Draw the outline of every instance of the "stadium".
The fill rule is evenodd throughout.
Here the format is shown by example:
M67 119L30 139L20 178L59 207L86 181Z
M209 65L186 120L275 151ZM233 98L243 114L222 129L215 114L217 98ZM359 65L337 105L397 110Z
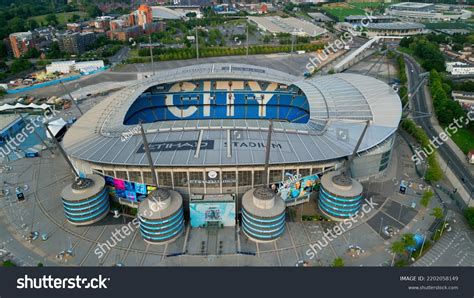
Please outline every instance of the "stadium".
M383 174L390 162L395 133L398 127L402 110L399 97L388 84L371 77L345 73L307 78L298 77L268 68L239 64L202 64L159 72L109 96L81 117L69 130L63 140L63 146L77 170L84 175L97 174L103 176L110 194L118 202L134 207L157 187L177 191L187 203L197 196L233 196L238 207L245 192L262 185L277 185L296 175L301 179L339 168L353 152L367 122L370 123L351 167L352 177L360 180ZM138 123L143 125L157 175L158 185L154 183ZM264 175L265 151L271 118L273 122L268 173Z

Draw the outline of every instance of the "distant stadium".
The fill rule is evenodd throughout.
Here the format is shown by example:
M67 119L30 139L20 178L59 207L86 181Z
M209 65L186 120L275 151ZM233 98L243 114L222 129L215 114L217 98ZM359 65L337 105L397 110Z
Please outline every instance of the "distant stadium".
M80 118L64 137L63 144L75 167L84 174L96 173L104 176L110 193L123 204L135 205L155 188L138 124L143 123L158 178L158 187L174 189L186 200L197 195L233 194L238 199L248 190L257 186L282 183L289 175L304 177L321 173L338 167L351 155L367 121L370 125L351 168L352 176L359 179L382 174L390 163L395 134L401 117L401 104L398 96L391 87L379 80L358 74L338 74L305 79L267 68L237 64L204 64L164 71L111 95ZM264 182L265 149L270 119L274 119L269 164L268 181Z

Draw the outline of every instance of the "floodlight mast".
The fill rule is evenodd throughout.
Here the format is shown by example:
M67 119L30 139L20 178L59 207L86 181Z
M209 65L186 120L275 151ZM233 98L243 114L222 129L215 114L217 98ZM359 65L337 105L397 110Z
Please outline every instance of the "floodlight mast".
M64 150L59 142L51 131L48 125L48 123L43 124L50 135L52 139L58 148L61 154L66 161L75 176L75 179L79 179L81 178L79 174L75 168L74 167L71 161Z
M273 126L273 119L270 119L269 121L269 125L267 139L265 151L265 167L264 171L263 178L264 187L268 187L268 174L269 164L271 145L271 141Z
M349 158L346 162L341 171L341 176L349 177L349 173L350 167L359 148L365 135L370 123L370 120L368 120L367 119L366 124L356 145L353 152Z
M158 181L156 173L150 151L149 146L144 130L142 123L141 121L140 123L140 129L144 147L151 171L152 177L156 187L158 187Z

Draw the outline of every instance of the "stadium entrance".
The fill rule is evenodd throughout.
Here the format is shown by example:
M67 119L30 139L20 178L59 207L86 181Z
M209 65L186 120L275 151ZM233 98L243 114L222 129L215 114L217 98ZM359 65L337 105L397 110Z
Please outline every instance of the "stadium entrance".
M234 194L219 194L217 195L192 195L190 199L190 203L189 207L190 211L191 227L195 228L198 227L207 227L211 228L222 227L234 227L236 223L235 215L236 217L236 203Z

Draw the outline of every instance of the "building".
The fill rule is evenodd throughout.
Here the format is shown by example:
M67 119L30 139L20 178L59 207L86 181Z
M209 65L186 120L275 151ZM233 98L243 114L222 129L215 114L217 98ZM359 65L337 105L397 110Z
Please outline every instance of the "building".
M66 218L69 223L77 226L90 225L97 222L106 217L110 209L110 203L108 193L105 187L105 181L103 177L98 175L90 175L87 177L76 179L72 184L68 184L61 192L61 197Z
M191 7L187 8L167 7L163 6L152 6L152 14L153 20L176 20L180 19L184 20L188 20L187 14L191 13L196 15L194 16L198 19L204 17L199 8L195 8Z
M468 161L470 164L474 164L474 150L473 150L469 152L468 155Z
M150 6L144 5L140 5L137 10L136 10L131 13L130 12L129 20L129 24L132 25L138 25L144 28L146 24L152 23L153 20L152 9Z
M118 19L116 20L112 20L110 23L110 30L114 31L126 27L128 24L129 23L122 19Z
M0 145L4 145L10 139L15 138L16 134L25 126L25 123L21 117L17 115L10 115L6 114L8 115L2 115L0 118ZM4 153L3 151L0 153ZM9 154L4 154L7 155Z
M21 32L13 33L9 35L10 44L13 54L15 58L19 58L25 54L30 49L35 47L35 44L32 32L28 31L29 32Z
M274 35L281 33L286 33L298 36L303 36L316 37L321 35L327 32L327 30L313 24L312 23L295 18L294 17L282 18L278 16L260 17L256 17L250 16L248 20L256 24L260 30L270 33Z
M166 23L162 21L158 21L160 22L155 22L144 24L144 33L147 34L164 31L166 28Z
M94 28L99 29L105 31L110 29L110 23L113 18L114 17L108 16L100 16L95 19L92 24Z
M67 26L67 30L75 32L81 32L82 30L83 25L80 23L67 23L66 28Z
M468 110L472 109L474 106L474 92L460 91L452 91L452 97L455 101L459 102L462 107Z
M363 24L370 23L389 23L398 21L398 18L392 16L380 15L369 16L365 15L351 15L344 18L344 21L353 24L358 24L365 23Z
M410 36L424 33L425 25L420 23L402 22L385 23L381 23L368 23L366 27L367 31L367 35L370 37L377 36Z
M55 61L51 62L51 64L46 66L46 71L48 74L53 73L67 74L71 72L72 69L71 69L75 62L74 60L70 61Z
M79 62L73 61L55 61L50 64L46 66L46 73L59 73L66 74L75 71L82 73L89 73L105 67L103 60L85 61Z
M352 153L368 120L371 121L351 168L353 178L360 179L384 174L390 162L395 136L401 117L401 100L390 86L374 78L356 74L343 73L305 79L268 68L239 64L204 64L166 70L109 96L82 116L68 131L63 140L64 148L78 172L88 175L93 173L102 175L109 181L119 183L118 193L111 183L111 196L122 203L136 206L143 196L137 194L121 192L123 184L130 185L130 191L138 185L143 189L156 187L145 153L142 136L135 127L142 122L157 175L158 187L175 190L182 195L186 214L189 207L189 200L195 195L233 195L239 207L244 193L254 188L271 185L280 192L289 174L301 180L294 189L281 196L287 204L294 203L302 193L307 195L318 176L341 166ZM264 176L266 143L271 118L273 122L268 173Z
M77 32L65 32L57 35L58 42L61 51L73 54L81 54L85 52L88 46L92 45L96 40L96 34L93 32L85 32L81 33Z
M107 34L108 38L112 40L129 41L130 38L135 38L139 36L143 35L143 28L138 25L134 25L136 26L127 27L112 31L107 31L106 35Z
M462 62L456 61L458 62L447 62L446 65L446 71L453 75L470 75L474 74L474 65Z
M77 62L71 67L73 68L77 71L81 73L89 73L95 71L96 71L105 67L103 60L95 60L91 61L85 61Z
M326 15L322 13L317 12L315 13L308 13L309 16L316 22L326 23L329 22L334 22L336 21Z
M459 6L450 6L436 5L432 3L403 2L399 3L391 5L386 11L387 14L393 16L403 18L413 19L418 20L442 20L447 21L464 19L468 19L472 16L472 12L466 10Z

